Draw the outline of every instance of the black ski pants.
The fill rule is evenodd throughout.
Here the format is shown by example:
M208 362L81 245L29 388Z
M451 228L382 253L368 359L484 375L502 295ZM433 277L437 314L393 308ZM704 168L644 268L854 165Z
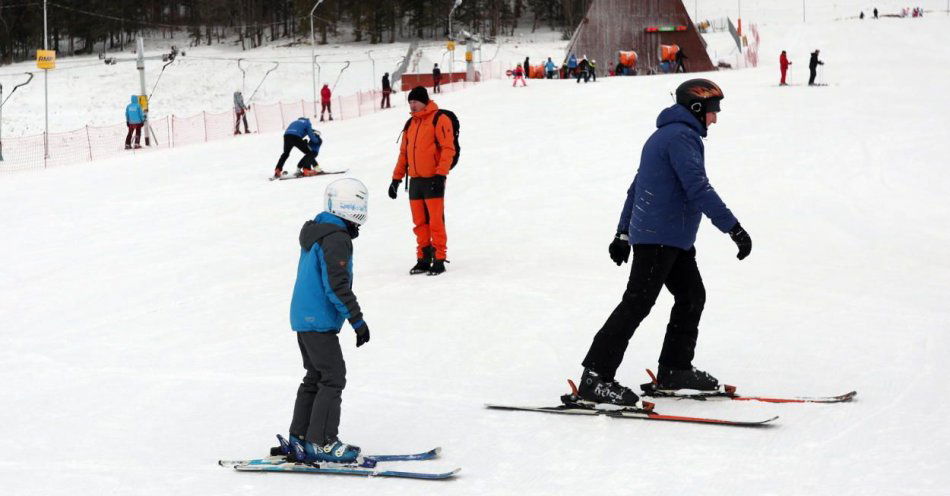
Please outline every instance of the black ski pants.
M809 67L810 74L808 84L810 85L814 85L817 71L816 72L816 67Z
M691 367L698 333L698 326L705 302L705 289L696 263L695 248L687 250L660 245L633 245L633 258L629 280L621 301L598 332L582 365L611 380L621 363L630 339L641 322L650 312L661 290L665 286L675 298L659 361L660 366L676 369L687 369Z
M283 136L284 140L283 151L275 168L282 170L292 148L296 148L303 152L304 156L298 163L297 168L301 168L308 167L314 160L315 156L302 138L291 134L288 134Z
M328 442L337 439L338 435L343 390L346 384L346 369L337 333L328 332L297 332L297 338L303 361L303 365L307 372L298 389L289 433L322 446Z

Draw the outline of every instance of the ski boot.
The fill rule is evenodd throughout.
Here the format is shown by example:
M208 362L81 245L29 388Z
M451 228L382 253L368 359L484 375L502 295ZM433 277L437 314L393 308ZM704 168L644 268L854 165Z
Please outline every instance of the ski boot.
M613 379L608 380L590 369L585 369L581 378L581 382L576 394L581 403L586 403L590 406L601 403L616 405L626 407L643 408L638 396L630 389L623 386Z
M656 379L655 389L660 392L670 392L683 389L693 390L706 392L713 391L719 391L719 382L716 378L705 372L692 367L688 369L673 369L660 365Z
M126 144L125 146L125 150L131 150L132 148L133 147L129 144Z
M360 447L348 445L336 439L328 441L322 445L291 436L290 444L293 449L293 454L295 461L307 463L318 463L322 462L348 464L357 462L361 451Z
M279 179L283 174L283 172L281 168L275 168L274 173L274 179Z
M136 144L132 147L135 149L140 149L143 147L139 144Z
M323 172L318 169L310 168L304 168L297 172L301 175L306 177L310 176L314 176L322 174L322 173Z
M436 276L441 274L446 271L445 264L449 261L440 259L435 259L429 269L428 274L430 276Z
M410 275L415 275L430 272L434 255L434 247L430 246L422 248L422 258L417 258L417 263L410 271Z

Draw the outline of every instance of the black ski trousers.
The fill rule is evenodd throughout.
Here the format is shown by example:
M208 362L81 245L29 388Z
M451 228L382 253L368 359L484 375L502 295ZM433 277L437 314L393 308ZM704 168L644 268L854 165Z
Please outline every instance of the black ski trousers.
M339 426L343 390L346 384L346 369L337 333L327 332L297 332L297 338L303 361L303 365L307 372L298 389L289 433L322 446L328 442L337 439Z
M621 301L598 332L582 365L608 379L613 379L621 363L630 339L639 325L649 313L664 285L675 298L659 361L660 366L676 369L687 369L691 367L698 333L698 326L705 302L705 289L696 263L695 248L687 250L660 245L633 245L633 258L629 280Z
M814 85L816 77L816 67L809 67L810 74L809 79L808 85Z
M305 154L298 163L297 168L309 167L309 164L314 160L315 156L302 138L294 135L288 134L283 137L284 139L283 152L280 157L278 162L276 168L282 170L291 150L295 147Z

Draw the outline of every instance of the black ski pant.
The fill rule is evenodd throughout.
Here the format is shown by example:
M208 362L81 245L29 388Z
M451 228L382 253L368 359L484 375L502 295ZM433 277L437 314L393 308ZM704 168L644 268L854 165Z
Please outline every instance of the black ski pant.
M813 86L816 78L816 67L809 67L810 75L808 84Z
M249 133L248 123L245 110L235 110L235 122L234 133L237 134L239 133L240 123L243 121L245 133Z
M342 392L346 384L346 369L337 333L328 332L297 332L297 338L303 361L303 365L307 372L298 389L289 433L321 446L332 440L336 440L338 436L342 398Z
M598 332L582 365L611 380L621 363L629 341L639 325L649 313L664 285L675 298L659 361L660 366L676 369L687 369L691 367L698 333L698 326L705 302L705 289L696 263L695 248L687 250L660 245L634 245L629 280L621 301Z
M380 109L387 108L391 108L390 100L391 90L385 88L382 93L381 105Z
M284 141L283 152L280 157L276 167L278 169L283 170L284 165L292 149L296 148L303 152L304 156L298 163L297 168L309 167L309 164L314 161L315 156L301 137L289 134L284 136Z

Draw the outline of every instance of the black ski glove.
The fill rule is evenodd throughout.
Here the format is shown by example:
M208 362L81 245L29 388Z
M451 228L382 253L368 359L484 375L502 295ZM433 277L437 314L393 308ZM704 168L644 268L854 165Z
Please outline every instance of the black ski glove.
M442 197L444 196L446 180L446 176L442 175L433 175L431 182L431 193L433 197Z
M396 199L399 186L401 184L401 180L393 179L388 190L388 194L391 199Z
M748 234L738 222L729 232L730 237L735 243L739 249L737 256L738 260L742 260L750 254L752 247L752 240Z
M628 261L631 249L629 242L629 238L627 234L619 231L615 236L614 240L609 244L609 250L610 258L619 266Z
M356 346L359 347L366 343L370 341L370 332L368 326L365 321L361 320L354 329L356 333Z

